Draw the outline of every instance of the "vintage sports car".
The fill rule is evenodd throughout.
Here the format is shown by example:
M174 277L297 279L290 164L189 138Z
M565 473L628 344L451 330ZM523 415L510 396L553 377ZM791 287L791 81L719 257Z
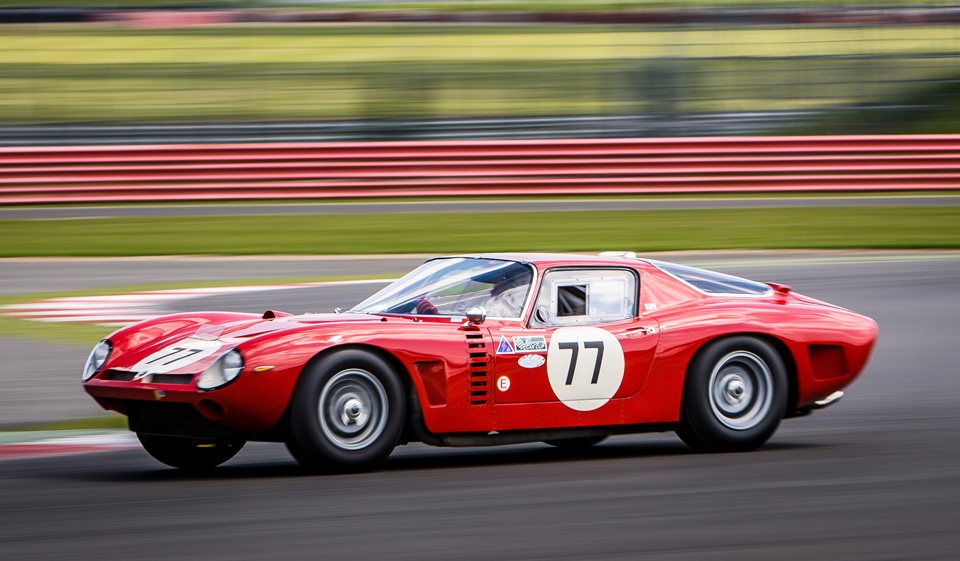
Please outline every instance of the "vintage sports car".
M866 364L878 333L876 322L848 310L794 293L787 285L758 283L724 274L617 253L595 256L535 254L468 255L432 259L347 312L295 316L271 310L259 315L217 312L175 314L118 329L94 348L83 370L83 387L102 407L125 414L146 450L160 462L183 469L209 469L228 460L249 440L284 442L298 462L315 470L360 470L384 460L398 444L418 441L437 446L478 446L538 441L569 448L590 446L610 435L674 430L686 444L699 451L749 451L766 443L784 418L800 416L837 401Z

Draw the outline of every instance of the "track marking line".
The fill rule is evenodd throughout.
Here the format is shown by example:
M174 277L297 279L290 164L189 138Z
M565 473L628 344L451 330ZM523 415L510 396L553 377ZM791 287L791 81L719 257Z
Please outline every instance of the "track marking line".
M73 431L0 433L0 442L7 441L0 446L0 461L109 451L137 448L141 445L133 432L118 431Z

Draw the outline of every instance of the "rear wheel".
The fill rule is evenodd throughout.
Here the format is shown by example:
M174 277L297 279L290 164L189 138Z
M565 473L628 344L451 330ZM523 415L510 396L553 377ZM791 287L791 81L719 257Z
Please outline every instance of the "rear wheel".
M750 337L733 337L713 342L699 353L691 364L684 387L681 420L676 433L684 442L698 451L727 452L749 451L760 447L775 433L786 410L787 386L786 370L778 353L766 342Z
M178 437L137 433L137 437L147 452L157 460L167 465L189 471L202 471L211 469L224 463L237 454L245 446L245 441L239 440L221 440L210 442Z
M403 385L399 377L387 363L372 353L356 350L346 350L327 356L304 371L292 401L290 435L287 447L303 466L316 470L349 470L354 471L366 469L385 459L392 451L398 442L406 412Z
M542 441L546 444L559 448L567 450L575 450L588 448L601 442L607 439L609 437L605 436L596 436L562 439Z

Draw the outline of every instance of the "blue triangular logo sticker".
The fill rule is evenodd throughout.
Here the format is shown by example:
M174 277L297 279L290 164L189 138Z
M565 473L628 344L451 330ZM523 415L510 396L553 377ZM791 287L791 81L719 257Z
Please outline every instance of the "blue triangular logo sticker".
M496 354L514 354L515 350L511 344L505 337L501 335L500 342Z

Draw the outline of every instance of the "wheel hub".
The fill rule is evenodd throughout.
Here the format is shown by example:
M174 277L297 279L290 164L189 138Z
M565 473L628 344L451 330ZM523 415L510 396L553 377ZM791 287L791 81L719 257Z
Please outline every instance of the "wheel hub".
M735 407L746 401L749 397L746 393L746 387L743 378L738 374L727 374L722 382L724 385L724 390L723 397L727 404Z
M345 427L355 426L359 430L365 425L369 417L362 401L357 397L348 397L343 401L340 419Z
M388 405L386 393L380 381L371 373L361 369L349 369L340 372L330 378L322 390L318 404L318 414L322 431L327 439L337 447L347 450L357 450L365 448L375 441L383 431L386 424Z
M737 351L722 358L716 365L711 375L709 386L710 405L716 419L727 427L737 430L746 430L754 427L762 421L769 412L772 402L773 379L769 368L763 360L755 354L744 351Z

